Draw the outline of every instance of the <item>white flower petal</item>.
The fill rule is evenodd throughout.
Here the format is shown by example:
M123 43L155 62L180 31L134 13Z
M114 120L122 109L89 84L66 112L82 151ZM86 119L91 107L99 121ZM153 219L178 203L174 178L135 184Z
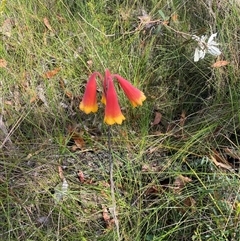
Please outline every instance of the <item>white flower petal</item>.
M207 35L203 35L202 37L201 35L201 39L200 42L205 42L207 38Z
M206 43L207 36L205 35L201 35L203 36L199 37L195 35L192 36L193 39L197 41L198 46L195 50L194 57L194 62L196 62L205 57L206 53L208 53L214 56L219 56L221 53L220 49L216 46L220 45L218 43L214 41L214 39L217 35L217 33L213 33L209 38L207 42Z
M214 56L219 56L221 53L221 51L219 50L220 49L214 46L210 46L208 49L208 53L209 53Z
M206 45L211 46L218 46L220 44L214 41L212 41Z
M197 48L195 49L194 58L194 62L198 62L200 58L199 49Z
M205 57L206 51L198 48L198 46L195 50L194 57L194 62L198 62L200 60L198 59L203 59Z
M209 43L211 43L213 40L217 35L217 33L216 33L214 34L213 34L209 37L208 42Z
M205 56L206 52L205 50L200 50L200 57L202 60Z

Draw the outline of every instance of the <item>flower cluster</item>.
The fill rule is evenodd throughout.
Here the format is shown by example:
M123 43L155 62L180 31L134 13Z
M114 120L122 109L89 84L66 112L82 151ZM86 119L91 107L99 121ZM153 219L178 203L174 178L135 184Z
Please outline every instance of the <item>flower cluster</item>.
M97 112L98 108L97 99L97 77L100 78L103 91L101 103L105 104L105 113L104 122L109 125L116 124L114 123L121 124L125 118L121 111L118 100L116 91L114 85L114 80L116 79L121 87L125 94L128 98L133 106L134 107L138 106L143 104L142 103L146 98L143 92L136 88L128 81L119 75L117 74L111 74L109 70L106 68L104 79L99 72L95 72L91 74L86 85L85 94L84 92L83 98L79 106L80 110L81 110L87 114L91 112Z
M219 45L218 43L213 40L217 35L217 33L215 33L210 36L207 42L206 43L207 36L205 35L201 36L201 38L195 35L192 36L192 38L198 42L198 46L195 50L194 58L194 62L200 61L198 60L204 58L206 53L208 53L214 56L218 56L222 53L221 52L217 46Z

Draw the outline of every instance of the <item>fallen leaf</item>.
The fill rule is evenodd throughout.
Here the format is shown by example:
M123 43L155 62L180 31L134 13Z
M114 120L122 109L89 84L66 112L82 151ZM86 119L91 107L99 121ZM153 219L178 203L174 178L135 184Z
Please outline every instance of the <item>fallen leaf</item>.
M234 172L234 170L231 165L228 164L227 161L222 158L224 157L221 157L215 153L214 155L210 155L211 158L210 158L217 167L220 167L227 170L231 172ZM224 160L224 163L222 162L217 161L217 158L222 161Z
M63 170L61 166L58 166L58 170L59 176L63 181L64 179Z
M153 186L148 187L144 193L146 196L157 194L159 194L163 192L163 190L161 186L151 185Z
M196 205L196 203L195 199L189 196L190 197L186 197L183 201L183 205L184 207L181 206L180 211L182 214L186 213L190 208L193 212L197 209L195 209Z
M186 119L186 112L183 110L181 114L180 119L179 125L182 127L184 126Z
M71 150L73 151L77 151L75 150L81 149L83 148L85 144L83 139L82 136L82 132L77 132L74 128L74 127L70 125L69 127L68 125L68 135L69 133L71 140L75 143L71 146Z
M236 150L238 149L229 148L227 147L223 149L226 153L226 154L235 159L240 160L240 152L238 151Z
M78 149L82 149L84 145L84 141L78 133L74 133L73 137L72 135L72 139L73 139L75 144L77 148Z
M104 206L102 206L103 210L102 215L104 222L105 220L106 228L109 229L113 228L113 226L115 223L114 219L110 217L112 216L109 215L109 213L106 207Z
M178 175L180 176L177 176L173 184L174 186L174 191L180 193L181 191L187 183L192 182L192 179L184 176L182 175Z
M142 172L159 172L161 169L161 167L154 165L147 164L143 164L142 168Z
M103 212L102 213L103 219L105 222L109 222L111 218L108 211L107 212L107 208L103 206Z
M7 66L7 61L4 59L0 59L0 68L6 68Z
M165 20L167 21L163 21L162 24L163 25L169 25L169 21Z
M73 99L73 95L72 92L66 89L64 92L64 93L69 99Z
M229 61L218 61L216 62L210 66L214 68L219 68L223 66L225 66L229 64Z
M60 79L59 84L60 82L60 87L63 89L64 93L69 99L73 100L74 97L71 91L69 91L65 86L65 84L63 80L64 79Z
M85 178L83 173L80 169L77 174L78 178L81 183L84 183L85 182Z
M162 114L161 113L156 111L155 113L155 117L153 122L152 125L152 126L156 125L160 123L162 118Z
M56 68L52 70L48 71L43 74L43 77L49 79L53 78L60 70L62 68L59 67L57 68Z
M184 204L189 207L193 206L197 203L196 202L192 197L188 197L184 200Z
M47 17L46 16L43 20L44 23L48 30L50 30L51 32L55 32L54 31L51 26Z
M11 106L13 106L13 102L9 100L5 100L7 101L4 101L4 104Z
M178 21L178 14L174 13L171 15L171 20L174 22Z

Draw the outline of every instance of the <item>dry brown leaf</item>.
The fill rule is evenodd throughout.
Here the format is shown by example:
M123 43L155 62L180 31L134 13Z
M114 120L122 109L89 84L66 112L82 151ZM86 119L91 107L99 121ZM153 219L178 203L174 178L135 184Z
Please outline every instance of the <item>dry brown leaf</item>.
M0 59L0 68L6 68L7 66L7 61L4 59Z
M153 122L152 125L152 126L156 125L160 123L162 118L162 114L161 113L156 111L155 113L155 117Z
M51 30L49 31L54 32L53 28L51 26L47 17L44 17L43 21L48 30Z
M213 156L216 160L217 162L221 162L227 164L228 164L228 162L223 155L216 150L213 151Z
M180 117L180 122L179 124L182 128L184 126L186 119L186 112L183 110Z
M192 182L192 179L184 176L182 175L178 175L180 176L177 176L173 184L174 186L174 190L175 192L179 192L180 193L181 191L187 183Z
M221 61L218 61L211 65L211 67L215 68L219 68L223 66L225 66L229 64L229 61L223 61L225 60Z
M64 81L61 79L60 78L59 84L60 82L60 87L63 89L64 93L69 99L73 100L74 96L73 96L72 92L67 89L66 89Z
M184 204L189 207L195 206L196 202L192 197L188 197L184 200Z
M171 20L174 22L178 21L178 14L174 13L171 15Z
M106 207L104 206L102 206L103 210L102 215L104 222L105 220L106 228L109 229L113 228L113 226L115 223L114 219L110 217L112 216L109 215L109 213Z
M85 144L83 139L82 136L82 132L77 132L74 128L73 126L69 125L68 128L68 133L70 136L72 141L73 139L74 143L71 147L72 152L73 151L77 151L75 150L81 149L83 148Z
M80 136L78 133L76 136L76 134L72 137L73 139L75 144L78 149L82 149L84 145L84 141Z
M163 188L160 186L153 185L149 187L148 187L146 191L143 193L147 196L150 195L159 194L163 192Z
M224 161L225 163L217 161L216 157L215 159L216 155L212 156L214 155L210 155L210 158L214 163L217 167L220 167L229 171L234 172L234 170L231 165L226 162L228 161Z
M103 206L103 210L102 215L103 213L103 219L105 222L109 222L111 218L108 211L106 207Z
M77 174L78 178L81 183L84 183L85 182L85 178L83 173L80 169Z
M162 25L169 25L169 21L166 20L162 22Z
M227 155L235 159L240 160L240 154L237 150L230 148L225 148L223 149Z
M9 100L5 100L4 103L5 104L11 106L13 106L13 102Z
M61 166L58 166L58 170L59 176L61 179L62 180L64 180L65 179L63 174L63 170Z
M60 70L62 68L58 67L54 69L46 72L43 74L43 77L49 79L53 78Z
M186 207L181 207L180 209L181 213L184 213L182 214L186 213L190 208L193 212L194 211L196 206L196 202L195 199L189 196L190 197L188 197L183 200L183 205Z
M161 169L161 167L156 165L144 164L143 164L142 168L142 172L159 172Z
M66 89L64 92L64 93L69 99L73 99L73 95L71 91L70 93L70 91Z

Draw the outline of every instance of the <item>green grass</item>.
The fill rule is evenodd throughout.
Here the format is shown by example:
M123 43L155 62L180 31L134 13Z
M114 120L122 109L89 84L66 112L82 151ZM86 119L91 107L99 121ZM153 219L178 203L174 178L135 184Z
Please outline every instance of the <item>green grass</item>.
M236 240L240 233L239 147L240 135L239 35L240 17L240 7L237 2L219 1L210 5L202 0L193 5L191 1L159 1L155 0L143 1L130 0L120 1L93 0L89 1L45 1L8 0L0 2L0 58L7 62L6 68L0 66L0 118L0 145L5 142L0 151L0 240L118 240L115 225L108 227L102 213L105 206L111 215L112 203L109 180L108 129L103 122L104 110L101 104L97 114L86 115L79 110L78 106L81 100L89 74L95 71L103 72L107 69L124 77L144 92L147 98L142 107L133 109L123 94L119 92L121 108L126 119L122 125L111 127L111 144L114 160L114 170L115 194L121 240L157 241L164 240ZM219 68L211 68L216 58L208 54L202 61L194 62L193 57L196 44L191 38L192 34L200 35L218 32L217 41L222 52L221 59L229 61L229 65ZM60 165L63 170L63 174L68 183L68 190L62 201L56 201L56 186L63 184L58 169ZM85 144L81 150L71 151L74 142L69 131L70 126L80 135ZM156 25L139 25L143 10L154 20L161 19ZM60 67L59 72L50 79L43 77L47 72ZM156 112L162 113L160 124L153 125ZM79 169L84 174L85 182L81 183L77 177ZM44 18L48 19L53 31L44 26ZM181 177L190 179L186 183L178 184ZM180 120L185 112L186 120ZM70 99L65 92L72 93ZM173 14L178 14L174 21ZM168 25L161 22L168 20Z

